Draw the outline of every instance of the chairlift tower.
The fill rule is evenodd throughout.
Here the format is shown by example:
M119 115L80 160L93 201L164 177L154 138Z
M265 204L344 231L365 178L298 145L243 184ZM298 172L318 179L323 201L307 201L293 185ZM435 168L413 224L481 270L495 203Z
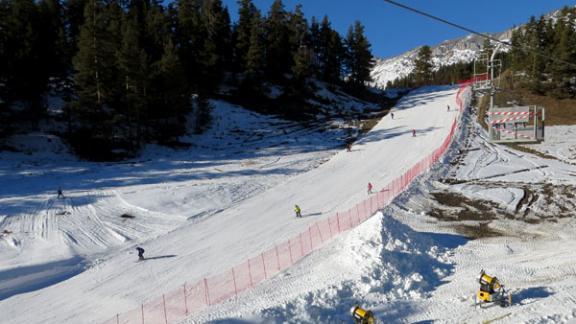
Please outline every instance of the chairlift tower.
M489 138L492 143L509 143L522 142L527 143L540 142L544 140L544 129L545 111L543 107L531 106L494 107L494 97L497 92L502 90L499 88L502 65L502 61L496 58L497 53L503 46L499 42L492 53L481 53L478 58L474 60L473 91L478 95L490 95L490 100L488 113Z

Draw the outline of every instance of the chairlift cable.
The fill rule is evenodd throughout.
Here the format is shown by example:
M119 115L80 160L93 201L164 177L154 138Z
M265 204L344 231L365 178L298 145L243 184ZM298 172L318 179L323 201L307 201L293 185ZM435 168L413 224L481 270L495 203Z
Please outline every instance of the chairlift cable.
M397 2L392 0L383 0L383 1L396 6L415 13L429 18L443 23L464 31L471 33L500 44L510 47L517 48L525 52L531 52L537 55L545 58L550 60L566 64L571 66L576 67L576 64L567 61L552 57L543 53L539 51L524 47L525 46L515 46L508 42L503 41L496 38L487 34L479 32L464 26L439 17L433 15L412 7Z

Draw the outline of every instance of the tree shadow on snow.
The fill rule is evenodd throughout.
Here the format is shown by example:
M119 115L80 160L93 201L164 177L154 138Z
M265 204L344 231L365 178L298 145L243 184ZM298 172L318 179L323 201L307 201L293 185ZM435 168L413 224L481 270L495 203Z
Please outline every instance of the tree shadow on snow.
M66 280L77 275L84 271L86 267L86 261L82 258L77 256L70 259L29 266L13 268L8 270L0 271L0 301L16 295L42 289Z

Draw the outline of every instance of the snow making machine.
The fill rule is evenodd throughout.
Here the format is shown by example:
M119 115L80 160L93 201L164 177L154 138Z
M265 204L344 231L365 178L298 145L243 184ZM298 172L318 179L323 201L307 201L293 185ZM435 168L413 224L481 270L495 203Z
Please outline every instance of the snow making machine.
M499 305L502 307L506 307L512 305L512 295L506 291L504 287L499 280L495 277L486 274L483 269L480 274L479 282L480 286L479 290L475 296L475 305L482 307L490 304L495 305Z
M365 309L357 305L353 306L350 311L353 318L355 324L376 324L376 319L372 311L368 310Z

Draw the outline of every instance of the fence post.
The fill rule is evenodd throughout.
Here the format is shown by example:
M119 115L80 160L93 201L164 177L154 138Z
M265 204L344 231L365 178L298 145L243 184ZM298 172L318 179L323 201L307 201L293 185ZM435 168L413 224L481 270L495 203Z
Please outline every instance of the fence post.
M253 281L251 271L250 259L247 260L249 272L250 287L253 287Z
M289 252L290 256L291 264L292 265L294 261L293 260L292 251L291 244L291 240L290 238L288 242L289 244Z
M282 270L281 269L280 265L280 261L279 257L278 248L276 244L275 247L275 251L277 259L278 271Z
M233 282L235 290L235 294L236 296L238 295L237 286L235 275L234 267L232 267L232 270Z
M183 286L184 297L185 309L185 315L188 315L189 310L188 309L187 303L186 288L186 281Z
M320 237L321 239L321 243L324 243L323 237L320 229L318 223L320 222L316 222L316 226Z
M300 233L299 236L301 248L301 256L304 256L304 250L302 237L302 233Z
M309 234L310 249L310 253L313 249L312 236L311 230L311 226L309 226L308 234Z
M207 280L207 278L204 278L205 297L206 304L209 306L210 304L210 299L208 287Z
M370 217L374 211L373 206L373 200L371 196L370 198L370 210L368 214L370 214Z
M119 324L119 316L118 312L116 316L117 322L117 324Z
M141 305L141 316L142 324L144 324L144 311L143 302Z
M165 319L165 324L168 324L167 318L166 307L165 299L165 295L164 294L162 295L163 299L163 307Z
M261 254L261 257L262 261L265 277L266 280L267 278L267 273L265 264L263 255L263 251Z
M333 238L333 231L332 233L330 218L327 219L328 223L329 231L330 235L330 239Z
M340 226L339 215L338 211L336 215L337 217L337 221L338 233L341 233Z

